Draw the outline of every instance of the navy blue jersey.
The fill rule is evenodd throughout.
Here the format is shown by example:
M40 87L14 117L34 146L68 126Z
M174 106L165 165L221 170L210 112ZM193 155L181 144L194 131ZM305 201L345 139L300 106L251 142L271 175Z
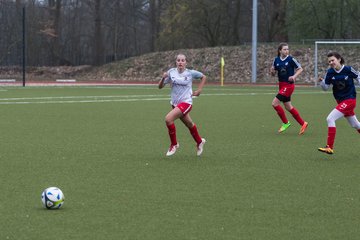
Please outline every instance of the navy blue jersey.
M334 97L336 100L341 101L348 99L356 99L356 91L354 83L354 79L356 79L359 77L359 73L350 66L342 66L342 68L338 71L332 68L328 69L326 74L325 77L325 84L328 85L333 84L333 89L332 87Z
M274 59L273 64L274 69L276 70L278 74L278 78L279 82L286 82L291 84L294 82L289 82L289 77L294 75L296 69L301 68L301 66L299 62L294 58L292 56L288 55L285 59L281 59L279 56Z

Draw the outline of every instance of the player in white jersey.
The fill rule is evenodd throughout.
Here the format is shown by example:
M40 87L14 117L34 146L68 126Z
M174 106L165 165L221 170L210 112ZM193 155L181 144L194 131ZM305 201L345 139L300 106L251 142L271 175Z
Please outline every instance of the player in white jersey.
M167 156L173 155L179 147L176 136L176 128L174 122L177 118L181 120L189 130L194 139L197 144L197 155L199 156L202 154L204 145L206 141L205 139L200 137L196 126L189 114L192 108L192 96L199 96L206 81L206 77L202 72L186 69L186 57L183 53L176 56L176 68L172 68L162 75L163 76L158 85L161 90L166 84L170 84L171 88L171 100L172 110L166 115L165 120L171 143L166 155ZM197 90L193 92L192 89L192 81L195 79L201 79Z

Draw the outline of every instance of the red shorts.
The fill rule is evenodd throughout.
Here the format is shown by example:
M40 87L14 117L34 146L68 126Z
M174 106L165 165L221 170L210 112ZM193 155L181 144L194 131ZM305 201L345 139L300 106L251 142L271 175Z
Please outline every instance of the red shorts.
M279 82L279 90L278 94L279 94L286 97L291 97L292 93L293 93L295 88L295 84L290 84L286 82Z
M188 103L182 102L180 103L175 107L179 108L181 112L185 115L191 111L192 107L192 105ZM173 108L175 108L174 105Z
M338 101L337 100L338 104L336 107L337 110L344 114L345 117L351 116L355 115L354 110L356 106L356 99L347 99L342 101Z

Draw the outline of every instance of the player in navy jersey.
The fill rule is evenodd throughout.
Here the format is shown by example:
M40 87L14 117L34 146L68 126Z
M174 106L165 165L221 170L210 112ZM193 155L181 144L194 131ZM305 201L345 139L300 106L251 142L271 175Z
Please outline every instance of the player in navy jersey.
M335 52L331 52L327 55L330 68L327 71L327 72L324 78L319 78L320 84L323 90L328 90L332 84L333 95L338 105L333 109L327 117L328 132L327 141L327 145L324 147L318 148L319 151L329 154L334 154L334 144L336 132L336 126L335 121L341 118L345 117L350 125L354 128L360 133L360 123L357 118L354 112L356 105L356 91L354 83L354 80L357 80L360 84L360 76L359 72L354 70L351 66L345 66L344 64L345 62L343 58L339 53Z
M199 135L197 127L191 118L189 114L192 108L192 96L199 96L206 81L206 77L202 72L186 69L186 57L183 53L176 56L176 68L172 68L163 74L162 79L158 82L159 89L162 89L166 84L170 84L171 88L171 100L172 110L166 115L165 120L171 143L166 155L169 156L173 155L179 147L176 136L176 130L174 122L177 118L181 120L189 130L196 143L198 157L202 154L204 145L207 141ZM201 79L197 90L193 92L192 89L192 83L194 79Z
M284 110L280 104L282 101L286 110L290 112L294 118L301 126L299 133L300 135L304 133L308 125L308 122L304 121L301 117L297 109L292 105L291 100L291 96L295 88L295 81L298 76L303 70L299 62L293 57L289 55L289 47L287 43L280 43L278 47L278 56L274 60L270 72L274 77L277 71L279 85L279 89L278 93L272 102L272 105L275 110L280 118L283 124L278 131L280 133L285 131L291 124L287 118Z

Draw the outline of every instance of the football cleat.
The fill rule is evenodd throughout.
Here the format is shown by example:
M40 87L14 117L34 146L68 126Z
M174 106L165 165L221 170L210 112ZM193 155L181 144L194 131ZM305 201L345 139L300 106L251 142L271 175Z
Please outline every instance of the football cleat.
M197 156L200 156L202 154L204 145L206 142L206 141L203 137L201 143L200 142L197 146Z
M278 132L281 133L285 131L291 124L290 122L286 123L283 123L281 127L279 128Z
M334 150L327 145L327 146L322 148L318 148L319 151L329 154L333 154L334 152Z
M176 151L179 147L179 143L175 144L177 145L171 145L166 154L166 156L170 156L174 155Z
M301 128L299 132L299 135L302 135L304 133L308 126L308 122L304 122L304 123Z

